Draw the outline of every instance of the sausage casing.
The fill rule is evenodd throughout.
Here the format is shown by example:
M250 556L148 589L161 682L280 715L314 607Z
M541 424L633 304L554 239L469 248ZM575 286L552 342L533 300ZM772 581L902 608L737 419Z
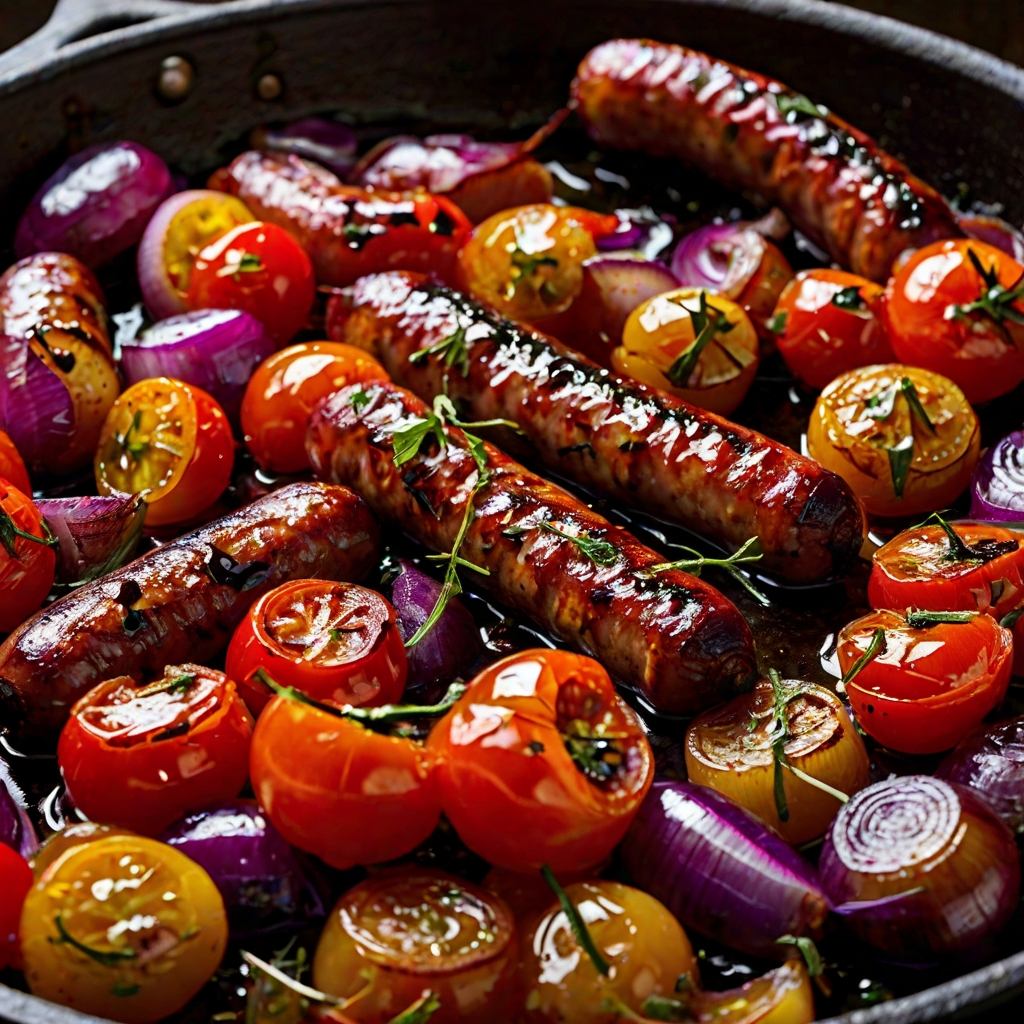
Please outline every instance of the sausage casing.
M357 488L377 515L436 551L451 552L471 499L475 508L458 555L488 572L472 578L506 605L521 612L580 651L598 658L611 674L639 690L660 710L692 714L750 686L756 662L749 628L736 607L710 585L680 570L646 572L665 560L622 528L612 525L574 497L525 469L490 444L482 446L490 479L473 498L480 473L462 430L445 427L446 447L429 438L401 467L395 466L393 440L396 429L429 416L428 407L413 394L386 382L351 386L326 399L312 414L306 444L316 474Z
M835 474L781 444L645 385L617 377L552 339L504 319L487 308L417 274L394 272L361 279L353 288L348 316L336 330L339 339L376 352L393 379L427 399L445 391L468 409L468 419L501 418L517 422L530 448L506 431L499 443L517 453L521 450L592 490L677 522L733 551L756 535L764 552L763 569L790 581L814 583L840 573L861 548L864 525L860 504L848 486ZM414 354L437 346L427 358ZM451 338L460 346L453 359Z
M209 661L225 648L237 624L258 596L288 580L311 577L353 581L366 575L376 560L380 531L363 501L346 488L313 482L292 484L155 550L116 571L65 596L24 623L0 646L0 724L16 737L36 740L60 730L74 702L100 681L124 675L141 681L161 675L168 663Z

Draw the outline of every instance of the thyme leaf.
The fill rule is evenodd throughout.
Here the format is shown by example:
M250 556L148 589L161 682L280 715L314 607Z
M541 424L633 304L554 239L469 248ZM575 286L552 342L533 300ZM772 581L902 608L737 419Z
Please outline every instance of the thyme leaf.
M763 606L768 607L771 602L736 566L759 561L763 556L759 538L755 536L748 539L736 552L725 558L715 558L704 556L694 549L683 545L674 545L680 549L690 552L692 557L654 565L642 571L642 575L649 578L661 572L678 569L699 577L706 566L721 568L727 572L756 600Z
M569 541L577 547L580 552L598 566L607 567L614 565L618 559L618 549L608 541L592 536L586 532L576 535L570 534L551 522L543 521L536 525L540 530L548 532Z

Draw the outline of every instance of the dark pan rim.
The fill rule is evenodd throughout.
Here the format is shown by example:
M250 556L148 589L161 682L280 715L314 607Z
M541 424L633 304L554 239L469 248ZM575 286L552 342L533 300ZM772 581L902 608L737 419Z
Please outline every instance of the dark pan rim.
M657 0L662 3L733 9L827 30L896 53L909 56L1005 94L1024 108L1024 70L973 46L894 19L819 0ZM25 67L0 75L0 96L11 95L112 55L160 41L169 42L243 21L261 23L287 18L296 13L327 11L350 7L422 5L430 0L231 0L211 7L196 5L196 9L108 31L65 45L49 56L28 61ZM951 1016L964 1016L1011 997L1024 989L1024 950L998 961L918 993L818 1022L822 1024L909 1024ZM0 1018L24 1024L109 1024L102 1019L0 985Z

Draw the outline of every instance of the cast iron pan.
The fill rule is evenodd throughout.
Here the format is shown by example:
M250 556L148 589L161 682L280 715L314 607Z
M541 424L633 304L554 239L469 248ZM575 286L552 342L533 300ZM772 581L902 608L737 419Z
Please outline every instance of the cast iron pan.
M563 104L575 66L587 49L609 36L638 35L684 43L780 78L872 134L950 196L958 192L983 203L1002 203L1009 221L1024 221L1024 71L964 44L881 17L814 0L522 0L505 4L452 0L237 0L212 6L175 0L61 0L47 26L0 58L0 122L5 128L0 158L0 253L7 266L12 225L29 195L72 147L125 137L150 146L189 175L218 165L224 147L258 123L340 109L362 122L417 122L522 134ZM851 1024L903 1024L976 1014L1024 990L1024 951L924 991L836 1018ZM81 1024L98 1020L0 986L0 1018L20 1024Z

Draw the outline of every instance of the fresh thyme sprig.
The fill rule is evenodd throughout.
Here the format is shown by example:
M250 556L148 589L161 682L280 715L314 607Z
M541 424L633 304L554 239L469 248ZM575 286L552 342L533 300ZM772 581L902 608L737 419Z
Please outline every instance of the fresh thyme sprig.
M558 881L548 865L544 864L541 868L542 876L554 893L567 917L572 931L577 941L589 957L597 973L605 978L609 976L610 966L598 949L589 930L578 909Z
M408 357L408 361L414 365L425 361L428 357L438 355L443 356L443 361L446 368L457 368L463 377L468 377L470 366L468 350L466 344L466 338L467 326L459 324L453 332L425 349L421 349L413 353Z
M587 532L572 534L551 521L541 521L534 524L511 527L503 531L503 536L512 537L518 536L533 528L550 533L569 541L586 557L595 564L602 567L609 567L617 563L619 551L613 544L601 538L595 537Z
M724 334L733 330L736 325L728 320L725 314L716 308L708 305L706 291L701 290L699 297L699 308L695 311L680 302L690 315L695 336L694 339L672 364L666 372L666 377L676 386L685 386L703 351L717 334Z
M736 567L743 564L756 562L764 558L759 539L755 536L748 539L736 552L725 558L715 558L704 556L694 549L683 545L672 545L680 549L691 553L691 557L657 564L643 570L642 576L650 577L662 572L678 569L699 577L705 567L717 567L726 571L756 600L763 606L770 606L770 600Z

